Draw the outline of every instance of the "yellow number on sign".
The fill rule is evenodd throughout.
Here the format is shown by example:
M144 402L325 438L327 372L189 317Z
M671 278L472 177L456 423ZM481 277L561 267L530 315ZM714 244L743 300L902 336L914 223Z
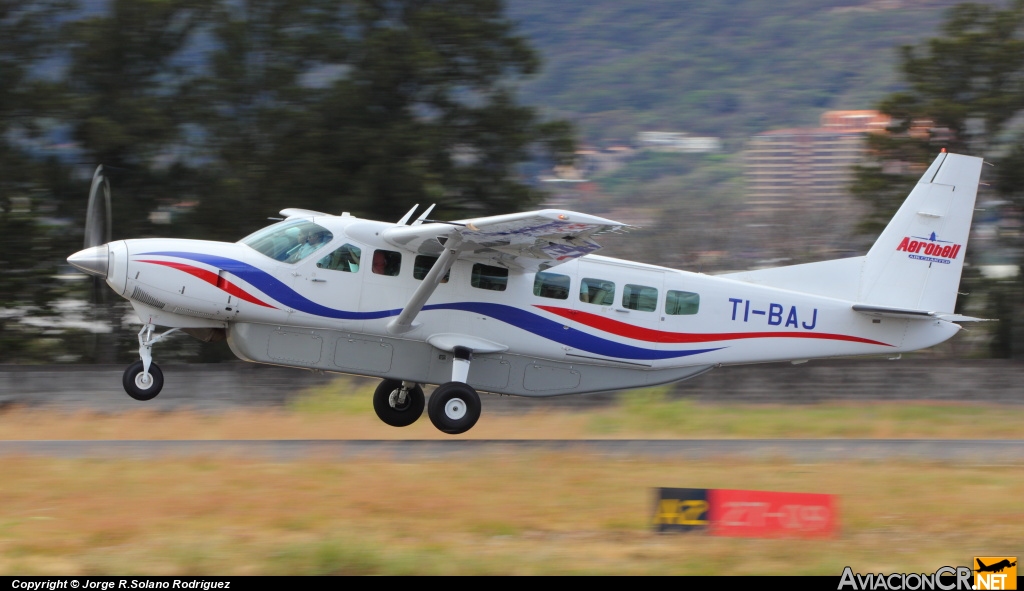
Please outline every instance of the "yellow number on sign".
M708 509L708 503L703 500L691 500L661 499L653 520L653 524L694 525L706 525L708 521L700 518Z

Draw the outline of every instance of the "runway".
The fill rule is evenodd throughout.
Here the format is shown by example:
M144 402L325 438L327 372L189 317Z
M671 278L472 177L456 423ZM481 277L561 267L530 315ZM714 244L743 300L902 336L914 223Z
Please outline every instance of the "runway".
M88 440L0 441L0 457L21 456L59 458L135 459L225 456L283 461L310 459L339 460L408 460L425 461L502 454L547 453L579 453L621 458L642 457L681 460L704 460L737 458L767 460L774 459L803 462L907 460L1000 464L1012 464L1024 461L1024 440L824 439L656 440L633 439L535 440L459 440Z

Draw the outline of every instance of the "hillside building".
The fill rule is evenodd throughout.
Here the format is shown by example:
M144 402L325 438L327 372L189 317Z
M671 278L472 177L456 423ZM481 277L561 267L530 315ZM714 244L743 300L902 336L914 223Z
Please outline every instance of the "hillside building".
M748 144L746 153L747 203L754 208L840 208L850 200L847 189L851 176L851 167L859 161L864 149L864 134L883 131L890 119L876 111L858 110L854 111L831 111L821 115L821 127L772 130L753 136Z
M758 254L761 258L794 263L848 256L858 252L860 236L856 234L855 227L864 214L865 205L848 193L854 165L860 162L866 147L865 136L869 133L883 132L889 123L888 117L875 111L858 110L854 111L830 111L822 115L819 127L771 130L754 136L749 140L745 154L746 206L738 217L746 227L749 237L768 247ZM801 228L799 241L792 240L793 230Z
M692 136L684 132L645 131L637 134L637 143L640 148L655 151L686 153L715 153L722 151L722 140L717 137L706 137Z

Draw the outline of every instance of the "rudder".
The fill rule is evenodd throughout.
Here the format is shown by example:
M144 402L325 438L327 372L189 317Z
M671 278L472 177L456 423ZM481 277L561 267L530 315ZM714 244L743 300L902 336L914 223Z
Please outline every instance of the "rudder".
M863 303L880 306L953 313L962 270L965 252L971 225L982 163L982 158L942 152L927 170L865 257L858 300Z

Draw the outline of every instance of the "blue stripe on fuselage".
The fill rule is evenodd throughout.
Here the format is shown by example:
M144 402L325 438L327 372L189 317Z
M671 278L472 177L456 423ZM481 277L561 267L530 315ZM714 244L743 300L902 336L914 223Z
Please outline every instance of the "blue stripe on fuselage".
M690 350L671 350L663 351L638 347L620 343L603 338L569 327L560 322L550 320L537 314L508 305L482 302L457 302L424 306L423 311L447 309L471 312L488 316L542 337L587 352L614 358L651 360L677 358L718 350L725 347Z
M678 358L718 350L724 347L689 350L661 350L638 347L621 343L587 333L574 328L568 328L561 322L551 320L532 312L504 304L480 302L456 302L423 306L423 311L442 310L454 310L486 315L544 338L593 354L623 359L652 360ZM185 252L148 252L146 256L171 256L199 262L225 270L244 280L284 306L312 315L336 319L357 320L379 319L396 316L400 313L400 309L365 312L352 312L330 308L307 299L285 284L259 268L237 260L214 255Z
M353 320L386 318L400 313L401 309L369 312L352 312L330 308L307 299L293 289L263 270L238 260L213 255L185 252L151 252L144 255L172 256L192 260L223 269L244 280L284 306L313 315L337 319Z

